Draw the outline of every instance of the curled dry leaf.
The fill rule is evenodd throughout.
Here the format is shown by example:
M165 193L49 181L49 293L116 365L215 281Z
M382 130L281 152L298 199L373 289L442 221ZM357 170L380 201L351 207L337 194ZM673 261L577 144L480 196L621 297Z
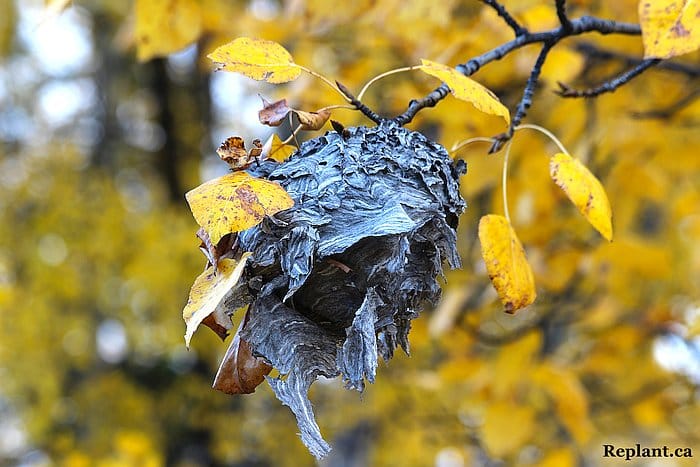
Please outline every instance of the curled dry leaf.
M421 59L422 65L420 69L424 72L443 81L450 89L452 93L456 98L469 102L477 109L485 113L502 117L510 125L510 115L508 109L503 105L495 94L487 88L472 79L461 74L455 69L442 64L423 59Z
M599 231L608 241L612 241L612 216L610 204L604 189L596 177L579 161L563 153L557 153L550 160L550 174L555 183L563 190L579 211L595 229Z
M295 114L296 113L301 125L301 129L309 131L312 130L317 130L321 129L328 120L331 114L330 110L324 109L317 112L308 112L297 110L295 110Z
M293 62L293 58L286 49L276 42L264 40L241 37L229 43L219 47L207 56L218 65L219 69L239 73L256 80L275 84L288 82L297 78L301 73L300 67Z
M217 312L217 307L231 289L241 278L245 265L250 253L244 253L239 261L227 258L219 261L218 270L212 266L208 267L204 272L197 277L190 291L188 301L183 311L183 318L186 323L185 341L188 348L192 336L200 324L204 322L222 338L226 337L226 331L232 327L229 317L222 312Z
M217 267L220 259L225 258L233 258L238 241L237 234L233 233L225 235L221 238L217 245L213 244L205 230L200 227L195 235L202 241L199 247L207 259L209 264Z
M231 168L235 170L249 166L251 162L249 158L248 153L245 149L245 144L243 138L237 136L233 136L226 139L217 150L217 153L222 161L226 162Z
M222 360L214 380L213 388L228 394L249 394L254 392L256 387L263 382L266 375L270 373L272 367L264 358L255 356L249 343L240 336L241 332L247 321L248 314L247 312Z
M639 5L639 16L643 39L645 58L669 58L692 52L700 48L700 0L640 0Z
M478 231L482 254L490 280L497 292L506 312L512 313L533 303L536 297L534 278L531 268L527 260L523 247L507 219L499 215L486 215L480 219Z
M245 230L256 225L262 221L264 217L292 207L294 202L284 189L277 183L252 177L247 172L233 172L205 183L187 193L186 198L196 221L208 234L213 244L218 244L219 240L226 234Z
M283 162L298 149L291 145L285 144L276 134L272 134L268 139L263 146L261 158L265 159L269 158L278 162Z
M259 121L264 125L275 127L279 126L284 120L292 109L290 109L287 105L286 99L282 99L271 103L261 96L263 107L258 113Z

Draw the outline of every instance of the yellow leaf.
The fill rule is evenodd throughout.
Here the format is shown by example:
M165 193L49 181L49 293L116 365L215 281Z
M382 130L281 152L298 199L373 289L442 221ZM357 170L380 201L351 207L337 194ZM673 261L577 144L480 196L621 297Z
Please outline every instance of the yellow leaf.
M669 58L695 51L700 47L700 0L641 0L639 4L639 15L645 53L645 58Z
M612 216L610 204L604 189L596 177L580 162L563 153L557 153L550 160L550 174L555 183L563 190L579 211L595 229L599 231L608 241L612 241Z
M219 47L207 57L219 65L220 69L233 72L237 72L256 80L275 84L291 81L297 78L301 72L301 68L293 62L293 58L285 48L275 42L271 41L242 37L236 39L229 43Z
M145 61L154 57L166 55L184 48L198 38L201 32L201 9L198 0L137 0L135 6L135 33L137 49L137 57L139 61Z
M455 97L461 100L469 102L476 108L485 113L502 117L510 125L510 115L508 110L500 101L496 95L487 88L472 79L461 74L455 69L442 64L423 59L421 59L422 65L420 69L424 72L443 81L448 86Z
M196 221L209 234L212 244L216 245L223 236L229 233L242 231L257 225L267 215L272 215L282 210L292 207L294 202L279 184L265 180L252 177L245 172L233 172L205 183L187 193L186 197Z
M297 148L291 145L284 144L277 134L273 134L268 139L263 146L262 157L263 159L268 158L272 159L278 162L283 162L297 150Z
M197 277L190 291L188 301L183 311L183 318L186 324L185 342L188 348L192 336L200 324L217 309L218 305L227 294L238 282L243 272L247 260L251 253L245 253L239 262L229 258L220 259L216 271L212 265ZM215 316L216 323L228 329L232 327L231 321L222 312L221 316Z
M506 312L512 313L531 304L536 296L533 273L525 255L523 247L506 218L499 215L487 215L482 217L479 223L478 233L481 245L481 250L489 276L504 306Z
M487 406L481 435L483 444L486 449L493 457L501 458L516 451L526 443L536 431L534 423L535 419L533 408L521 406L508 402L494 402Z

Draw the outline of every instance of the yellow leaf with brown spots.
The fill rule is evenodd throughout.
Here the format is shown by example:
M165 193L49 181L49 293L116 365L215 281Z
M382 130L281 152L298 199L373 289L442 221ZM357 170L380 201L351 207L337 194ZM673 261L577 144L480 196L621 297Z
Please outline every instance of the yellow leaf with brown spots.
M608 241L612 241L612 214L610 204L604 189L596 177L579 161L564 153L557 153L550 160L550 174L555 183L563 190L579 211L595 229L599 231Z
M286 49L276 42L242 37L219 47L207 56L223 70L240 73L255 80L276 84L295 80L301 73L301 68L293 62L293 58Z
M700 0L641 0L638 9L645 53L645 58L669 58L692 52L700 48Z
M252 177L247 172L233 172L205 183L187 193L186 198L196 221L209 234L212 244L216 245L223 236L229 233L243 231L256 225L262 221L264 217L292 207L294 202L284 189L278 183Z
M535 286L533 273L525 255L523 247L507 219L499 215L486 215L480 219L478 231L482 254L490 280L497 292L506 312L512 313L531 304L536 298Z
M450 89L452 93L456 98L469 102L477 109L485 113L502 117L510 125L510 115L508 109L503 105L495 94L487 88L470 78L461 74L455 69L442 64L423 59L420 70L443 81Z
M183 311L183 318L186 324L185 342L189 349L191 337L203 321L223 338L226 334L225 330L222 335L219 329L228 330L232 328L231 320L224 313L216 313L219 304L233 287L237 284L241 277L247 260L251 253L244 253L240 261L228 258L221 259L216 267L212 265L197 277L190 291L188 301Z
M195 0L137 0L135 4L135 34L138 61L145 61L154 57L163 56L179 50L194 42L200 35L202 29L201 20L201 7L199 1Z

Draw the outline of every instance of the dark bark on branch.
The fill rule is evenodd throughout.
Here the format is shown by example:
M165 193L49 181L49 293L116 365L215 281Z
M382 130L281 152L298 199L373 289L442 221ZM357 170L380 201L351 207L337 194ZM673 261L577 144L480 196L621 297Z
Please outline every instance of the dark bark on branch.
M502 147L504 143L511 139L514 133L515 129L526 115L528 110L532 103L532 97L540 76L542 68L547 56L553 45L552 43L545 43L540 52L529 77L524 90L523 95L517 107L515 115L512 119L509 129L506 133L496 136L495 140L490 149L489 153L497 152Z
M581 90L577 90L563 83L559 82L560 89L556 94L566 98L585 98L596 97L605 93L613 92L621 86L626 84L634 78L653 66L657 65L662 60L658 59L645 59L638 64L633 68L609 80L598 86L589 89Z
M527 29L520 25L510 14L505 8L504 6L499 3L495 0L482 0L484 3L494 9L497 13L507 24L514 32L516 37L529 33Z
M355 106L357 110L361 111L363 114L376 123L379 124L387 119L382 117L368 107L363 103L356 98L349 90L346 86L337 81L336 80L336 84L339 90L349 99L351 104Z
M618 22L589 16L569 20L569 27L562 26L548 31L533 33L525 33L508 42L469 60L469 61L456 67L458 71L466 76L470 76L487 64L495 60L499 60L515 50L527 45L535 43L549 44L548 49L552 47L565 38L591 32L603 34L641 35L640 25L635 24ZM449 89L444 83L423 98L411 101L406 111L391 120L403 126L410 122L421 109L428 107L432 107L447 96Z

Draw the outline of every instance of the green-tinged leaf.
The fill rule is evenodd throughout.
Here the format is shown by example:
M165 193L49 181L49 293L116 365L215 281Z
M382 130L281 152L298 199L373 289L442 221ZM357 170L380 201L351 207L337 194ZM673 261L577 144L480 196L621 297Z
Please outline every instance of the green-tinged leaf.
M213 314L213 321L222 328L229 330L232 326L230 319L223 313L216 314L215 312L219 304L226 295L238 282L243 272L247 259L251 254L246 252L239 261L227 258L221 259L218 263L218 270L213 265L206 269L201 275L197 277L190 291L188 302L183 310L183 318L186 324L185 342L187 347L189 348L191 338L199 325ZM213 329L217 331L215 326L208 324ZM221 334L217 332L222 338Z
M692 52L700 48L700 0L640 0L639 5L639 16L643 39L645 58L669 58Z
M536 297L534 278L531 268L527 260L523 247L507 219L499 215L486 215L480 219L478 231L482 254L490 280L497 292L506 312L512 313L533 303Z
M294 202L284 189L277 183L252 177L247 172L233 172L205 183L187 193L186 198L197 223L206 230L214 246L226 234L245 230L258 224L264 217L292 207Z
M461 74L455 69L442 64L423 59L421 59L422 65L420 69L424 72L443 81L450 89L453 95L457 98L471 103L476 108L485 113L502 117L510 125L510 115L508 109L503 105L495 94L487 88L472 79Z
M242 37L220 47L208 55L209 59L218 64L219 68L228 71L240 73L253 79L276 84L291 81L297 78L301 72L300 67L293 62L293 58L286 49L276 42Z
M604 189L596 177L579 161L563 153L557 153L550 159L550 174L555 183L563 190L579 211L595 229L599 231L608 241L612 241L612 216L610 204Z

